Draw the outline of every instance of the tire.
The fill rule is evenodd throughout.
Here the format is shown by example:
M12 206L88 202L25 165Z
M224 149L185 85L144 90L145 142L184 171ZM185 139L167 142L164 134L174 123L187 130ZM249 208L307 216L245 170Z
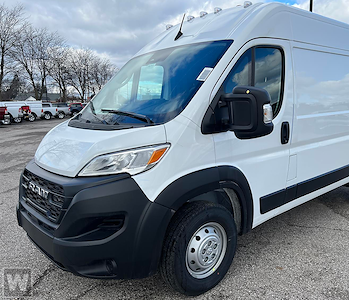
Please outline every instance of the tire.
M50 120L52 116L51 113L47 112L45 112L44 115L44 119L46 120Z
M36 115L35 114L31 114L28 119L30 122L34 122L36 119Z
M235 254L237 242L237 232L235 222L233 216L226 208L221 205L213 203L200 201L185 204L176 214L169 226L164 243L160 266L160 272L163 279L173 288L180 293L191 296L197 296L211 289L220 282L228 271Z
M65 117L65 113L63 112L59 112L57 117L60 119L63 119Z
M22 122L22 118L18 117L14 118L13 119L14 123L21 123Z

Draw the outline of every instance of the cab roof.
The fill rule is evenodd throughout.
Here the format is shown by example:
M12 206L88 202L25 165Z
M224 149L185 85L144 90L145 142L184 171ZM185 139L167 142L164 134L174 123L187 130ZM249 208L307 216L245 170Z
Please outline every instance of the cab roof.
M178 33L180 24L174 26L162 33L137 53L136 56L157 50L194 43L228 39L244 43L252 39L260 37L271 38L277 38L325 46L349 51L349 25L320 15L280 3L258 3L245 8L241 6L228 9L222 10L217 13L211 13L201 17L196 17L190 21L184 20L182 30L183 35L176 41L174 39Z

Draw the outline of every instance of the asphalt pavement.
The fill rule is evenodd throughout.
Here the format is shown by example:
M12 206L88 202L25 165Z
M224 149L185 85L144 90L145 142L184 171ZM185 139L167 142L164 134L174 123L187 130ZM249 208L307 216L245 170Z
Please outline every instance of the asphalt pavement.
M334 300L338 299L349 300L349 187L342 187L335 190L264 223L238 239L238 249L232 265L226 277L217 287L195 299L329 299ZM15 210L18 199L18 183L21 172L27 163L31 160L40 141L49 130L62 121L56 119L51 121L38 120L33 123L25 122L8 126L0 125L0 286L4 278L2 269L30 269L32 274L32 285L29 293L36 299L185 299L187 298L175 292L164 283L158 274L142 280L94 280L75 276L56 267L30 242L25 233L17 224ZM4 295L0 288L0 299Z

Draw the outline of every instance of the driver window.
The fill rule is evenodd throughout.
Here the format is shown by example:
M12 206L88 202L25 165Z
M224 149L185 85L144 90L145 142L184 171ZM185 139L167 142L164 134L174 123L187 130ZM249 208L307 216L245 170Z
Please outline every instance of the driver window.
M272 48L262 48L257 47L255 50L255 76L254 85L257 87L262 88L268 91L271 98L271 103L273 110L274 116L279 109L281 96L281 92L282 64L282 55L280 49Z
M224 93L231 93L236 86L253 86L262 88L269 92L271 99L271 103L273 110L274 117L276 116L281 107L282 93L283 56L281 48L268 46L257 46L249 49L241 56L232 69L223 84Z
M251 49L249 49L240 57L227 77L224 83L224 92L227 93L232 93L233 89L237 86L244 85L251 85L251 58L252 54L251 53Z
M161 97L163 82L164 70L162 66L156 65L148 65L146 66L142 66L140 72L140 76L137 94L137 100L143 100L160 99Z

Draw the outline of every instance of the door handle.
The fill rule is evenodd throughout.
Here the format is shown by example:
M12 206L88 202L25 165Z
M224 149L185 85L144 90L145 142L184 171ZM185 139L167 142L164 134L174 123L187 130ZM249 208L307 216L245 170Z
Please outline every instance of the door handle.
M287 144L289 140L290 130L289 123L287 122L283 122L281 126L281 143L283 144Z

